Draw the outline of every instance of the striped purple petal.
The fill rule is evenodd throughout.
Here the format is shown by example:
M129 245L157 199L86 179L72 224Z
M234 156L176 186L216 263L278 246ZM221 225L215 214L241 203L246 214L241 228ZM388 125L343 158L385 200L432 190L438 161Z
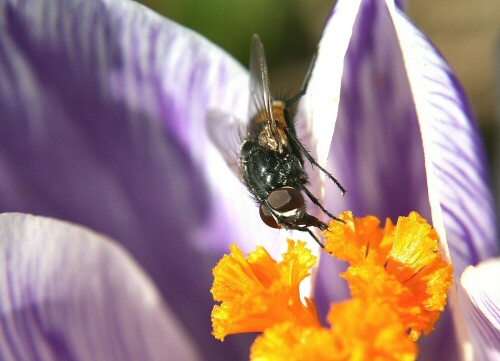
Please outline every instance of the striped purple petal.
M243 67L205 39L132 1L84 0L0 0L0 211L27 212L59 218L87 226L114 238L126 248L153 279L165 299L207 356L219 359L235 359L248 354L248 345L229 340L222 345L211 336L210 312L213 304L209 291L212 282L211 269L231 242L238 241L249 246L263 239L273 240L274 235L260 220L257 209L239 181L227 168L205 133L205 119L208 109L213 107L245 118L248 99L247 74Z
M358 216L373 214L382 219L389 217L394 220L400 215L406 215L412 210L417 210L426 217L430 217L421 137L411 91L395 28L384 1L376 0L366 0L361 2L345 59L340 96L340 102L335 132L329 155L329 161L333 169L348 190L348 194L341 199L335 196L332 188L327 187L327 199L333 208L339 211L350 209Z
M460 275L466 264L473 264L495 254L495 233L493 209L482 145L466 99L454 75L436 50L405 16L394 1L364 0L357 2L338 1L337 7L350 6L358 10L344 61L337 116L335 111L330 110L330 122L336 127L328 158L330 168L348 190L346 197L339 197L334 185L326 184L326 206L338 212L349 209L359 216L373 214L383 219L387 217L394 219L415 210L431 221L449 247L456 273ZM444 314L435 333L424 341L428 343L422 347L421 359L453 359L454 342L449 315ZM322 314L331 300L345 297L343 285L335 282L331 275L343 266L328 262L324 256L319 272L317 296ZM330 42L322 41L321 47L333 47L343 43L343 37L331 37ZM343 24L332 16L322 38L327 39L327 30ZM335 90L336 77L329 76L321 77L324 84L331 82ZM329 104L325 101L323 107L330 109L336 93L330 93ZM352 29L347 25L345 32L349 33Z
M17 213L0 215L0 354L2 360L157 360L165 360L166 354L170 359L183 360L194 360L199 358L193 345L177 319L164 304L155 286L128 253L110 239L82 227L53 219Z
M416 113L396 32L385 1L356 1L339 1L336 6L354 9L353 29L343 61L343 71L332 67L331 73L338 72L341 76L340 92L337 96L338 116L331 110L326 111L323 122L330 122L336 130L329 146L328 166L349 191L342 198L335 186L326 182L326 206L338 213L351 209L356 216L375 215L384 221L387 216L396 220L399 215L406 215L414 209L429 218L430 214L421 138ZM345 265L323 257L318 279L318 299L325 313L331 300L344 299L348 294L345 282L332 279L331 274L343 270ZM338 29L339 34L343 34L342 22L332 17L326 29L320 46L334 48L343 42L343 36L332 37L327 43L328 29ZM336 78L319 76L326 90L329 82L336 85ZM335 93L329 100L325 97L324 105L317 104L315 109L325 109L335 98ZM349 35L350 27L344 31Z
M449 66L424 35L409 22L403 13L396 9L389 7L399 39L418 118L422 138L433 223L440 235L443 242L447 242L455 271L455 276L459 276L467 265L473 265L496 254L496 230L492 196L488 179L488 171L482 142L471 110L462 88Z
M481 141L465 96L454 75L436 50L391 1L367 0L362 2L345 60L336 128L329 157L333 171L350 191L345 198L338 200L327 186L327 205L340 211L350 208L357 215L374 214L382 218L407 214L410 210L416 210L433 221L443 240L447 240L457 276L469 264L473 264L495 254L495 232L491 193L487 180L487 170Z
M463 338L462 350L465 360L483 361L500 359L500 285L497 278L500 274L500 258L496 258L480 263L476 267L470 266L466 268L461 277L458 287L458 303L460 320L465 321L459 331Z

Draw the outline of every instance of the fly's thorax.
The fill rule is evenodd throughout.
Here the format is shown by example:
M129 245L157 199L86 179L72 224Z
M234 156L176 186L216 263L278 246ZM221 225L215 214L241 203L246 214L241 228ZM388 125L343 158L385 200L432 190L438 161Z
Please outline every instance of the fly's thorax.
M273 119L269 119L269 114L265 109L261 110L250 122L249 133L258 140L261 145L267 147L271 150L283 153L289 146L289 142L285 132L286 125L285 116L284 116L286 104L282 101L273 101L272 105Z
M282 153L274 151L263 145L257 140L251 139L246 139L242 144L240 154L240 168L241 176L245 184L257 200L261 202L266 200L270 192L278 188L287 186L299 189L307 183L307 176L300 161L294 153L289 149Z

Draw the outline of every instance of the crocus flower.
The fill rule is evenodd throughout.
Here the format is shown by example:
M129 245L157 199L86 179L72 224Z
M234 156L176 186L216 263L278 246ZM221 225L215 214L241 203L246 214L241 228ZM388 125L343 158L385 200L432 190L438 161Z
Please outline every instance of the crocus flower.
M211 268L234 240L246 251L261 243L273 254L280 248L277 233L263 225L253 202L207 138L205 123L208 110L215 109L246 119L248 103L248 75L246 70L221 50L199 36L133 2L113 0L0 0L0 211L32 213L78 223L94 231L53 220L16 214L2 216L0 223L2 270L0 348L3 359L194 359L246 359L251 339L233 338L221 343L211 337ZM391 0L340 0L331 14L320 42L318 59L308 91L297 116L302 138L323 165L326 161L350 192L342 200L327 186L324 193L327 208L392 218L416 210L432 222L444 243L448 245L458 281L466 265L474 265L494 254L494 220L482 147L465 97L448 66L420 32L414 28L397 5ZM462 283L453 310L467 340L486 357L496 350L495 317L488 287L470 287L485 279L480 267ZM446 345L454 340L451 322L445 323L421 350L423 359L454 359ZM338 273L336 265L321 261L315 291L321 309L343 292L328 280ZM485 349L476 329L490 336Z

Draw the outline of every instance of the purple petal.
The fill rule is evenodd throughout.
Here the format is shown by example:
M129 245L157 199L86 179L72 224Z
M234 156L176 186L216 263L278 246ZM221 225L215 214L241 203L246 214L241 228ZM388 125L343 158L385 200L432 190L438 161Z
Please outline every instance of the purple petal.
M2 268L0 287L0 339L2 360L164 360L166 355L171 359L190 360L198 358L194 347L174 315L167 309L152 282L126 252L109 239L82 227L53 219L22 214L2 214L0 218L0 256Z
M0 210L27 212L56 217L82 224L112 237L125 246L153 279L168 303L204 352L217 359L234 359L248 353L247 345L238 345L229 340L223 345L211 336L210 312L213 303L209 290L212 282L211 269L232 241L246 242L247 247L255 242L276 237L259 219L258 211L242 185L228 169L206 137L204 123L207 109L213 107L246 117L248 90L246 71L225 53L197 35L157 15L140 5L127 1L81 0L60 0L16 1L0 0L0 110Z
M426 217L430 216L427 193L423 155L417 117L396 32L385 2L374 0L365 0L361 4L345 60L340 97L340 105L335 132L329 157L333 169L348 190L348 194L340 200L332 196L327 197L333 207L342 210L351 209L357 217L372 214L384 220L387 216L395 221L399 215L406 215L413 210L417 210ZM332 194L333 189L327 187L327 195Z
M366 0L362 2L345 60L336 128L329 159L333 173L337 174L349 192L345 198L338 200L330 187L326 189L326 203L329 208L352 209L357 216L373 214L383 219L389 217L394 219L415 209L432 222L440 233L443 241L447 240L457 276L468 265L495 254L495 229L491 195L488 184L482 144L463 93L450 69L429 42L391 1Z
M398 9L390 8L400 42L422 136L428 186L434 226L440 234L442 242L447 241L456 276L459 276L467 265L473 265L496 254L496 230L491 189L488 180L488 171L482 142L468 102L458 81L446 62L423 34L414 27Z
M458 289L458 299L460 310L459 314L464 322L461 325L459 333L462 337L462 342L461 346L466 360L478 360L476 361L496 360L500 359L500 287L498 281L498 275L500 275L500 259L498 258L480 263L477 267L470 266L463 272Z
M348 190L348 194L340 200L334 185L326 184L326 206L339 211L350 209L358 216L373 214L383 219L405 215L414 209L433 222L444 242L447 238L456 273L460 274L466 264L474 263L494 254L495 227L482 146L465 98L454 76L440 56L421 33L416 30L393 1L367 0L361 2L345 59L336 125L333 111L331 121L336 127L329 156L330 168ZM326 264L327 259L323 256L319 274L317 298L320 304L320 313L325 313L329 301L345 297L344 286L332 278L332 269L337 270L343 265ZM440 341L438 347L422 347L431 358L452 357L448 352L453 348L448 314L444 315L437 331L424 342ZM335 47L336 39L332 38L330 43L322 42L322 46ZM336 80L325 76L323 83ZM357 9L357 2L349 5Z
M349 192L342 198L335 186L326 182L326 206L339 212L350 209L359 217L371 214L378 216L384 223L386 216L396 220L399 215L406 215L414 209L429 218L430 214L421 139L417 118L396 32L385 2L381 1L361 1L361 4L341 0L340 4L357 10L354 26L343 64L343 70L335 68L330 71L342 73L339 108L335 126L335 131L328 158L330 168ZM345 282L332 279L331 273L341 271L346 267L323 256L318 279L319 284L318 297L324 311L328 309L329 302L347 297ZM337 38L332 37L329 43L322 40L322 47L337 47ZM330 122L335 124L335 114L330 111ZM335 18L331 18L331 29L335 28ZM326 84L331 77L321 77ZM323 39L327 38L327 26ZM345 33L351 30L348 26Z

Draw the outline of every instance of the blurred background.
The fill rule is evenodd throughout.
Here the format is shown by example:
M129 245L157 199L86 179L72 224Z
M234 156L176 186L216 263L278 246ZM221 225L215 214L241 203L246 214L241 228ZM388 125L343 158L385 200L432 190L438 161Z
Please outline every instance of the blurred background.
M142 3L167 17L200 33L226 50L247 67L252 33L259 33L265 47L273 91L279 95L292 94L299 89L325 22L334 0L240 0L236 1L214 0L141 0ZM500 159L494 159L494 153L500 154L500 146L496 140L500 134L495 124L500 115L500 0L480 0L476 1L458 0L408 0L408 15L438 47L448 61L462 83L475 111L487 148L490 162L500 163Z

